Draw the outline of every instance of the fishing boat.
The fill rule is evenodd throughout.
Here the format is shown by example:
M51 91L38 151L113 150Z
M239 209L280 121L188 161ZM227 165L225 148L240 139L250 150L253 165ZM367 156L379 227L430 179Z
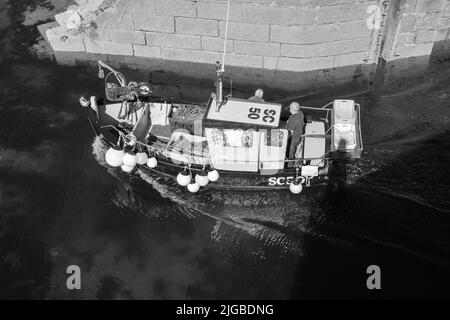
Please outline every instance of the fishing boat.
M360 105L352 100L335 100L322 107L300 107L305 117L304 127L300 129L301 139L294 152L289 152L291 132L286 129L287 114L286 106L276 103L235 98L231 91L226 97L223 93L223 66L217 61L216 74L216 89L205 104L184 103L157 96L149 82L127 82L124 75L103 62L98 61L99 77L105 79L105 94L100 99L93 95L88 99L81 97L80 102L96 135L100 136L110 147L105 154L105 160L111 167L120 167L124 172L131 173L135 168L176 180L179 185L194 193L204 188L255 190L288 190L297 195L306 187L325 184L334 161L344 158L360 158L363 148L360 117Z

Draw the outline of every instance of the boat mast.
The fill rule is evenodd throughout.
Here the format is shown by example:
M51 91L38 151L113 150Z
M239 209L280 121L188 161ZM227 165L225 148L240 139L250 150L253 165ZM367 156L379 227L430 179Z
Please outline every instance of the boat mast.
M223 100L223 82L221 77L223 72L222 66L218 60L216 63L216 112L218 112L221 104L222 104Z
M225 62L226 48L227 40L228 26L229 18L230 4L231 0L228 0L227 7L225 30L224 44L222 58L222 62L221 64L218 60L216 63L216 112L218 112L220 108L220 107L223 103L223 87L222 74L224 73L225 69Z

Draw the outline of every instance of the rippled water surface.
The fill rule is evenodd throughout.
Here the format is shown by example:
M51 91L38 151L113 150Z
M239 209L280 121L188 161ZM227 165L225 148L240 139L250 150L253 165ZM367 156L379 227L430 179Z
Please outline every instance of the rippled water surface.
M249 298L316 298L449 297L450 267L450 68L445 61L434 62L427 76L395 93L367 93L352 97L362 104L362 118L365 149L361 160L341 164L337 166L326 189L310 189L297 197L282 191L257 193L205 191L193 196L169 181L137 171L130 175L106 166L103 159L105 148L102 142L94 137L77 101L79 96L102 92L102 83L96 79L96 68L59 66L50 61L33 58L29 53L29 47L38 37L33 25L40 20L38 15L24 16L22 12L33 12L32 1L0 2L0 35L2 40L0 69L0 298L96 298L100 299ZM194 101L203 101L199 84L210 82L156 73L156 88L164 94ZM382 291L374 292L366 289L366 267L372 264L380 265L382 272ZM74 263L82 269L82 291L69 291L66 287L66 267ZM302 100L302 104L319 105L333 98L322 95ZM38 1L40 9L57 10L47 1ZM269 90L274 100L283 97L279 91ZM245 89L235 95L245 96L250 92Z

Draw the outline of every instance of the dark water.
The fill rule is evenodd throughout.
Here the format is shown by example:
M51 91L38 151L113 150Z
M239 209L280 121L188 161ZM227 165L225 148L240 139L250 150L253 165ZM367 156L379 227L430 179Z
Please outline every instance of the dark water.
M0 73L0 298L65 299L193 299L240 298L259 299L336 298L450 298L450 67L446 61L436 61L421 80L390 94L370 93L353 97L362 104L365 151L360 161L342 163L335 169L329 187L322 189L312 189L299 196L281 192L250 193L204 192L193 196L170 182L136 172L131 175L106 167L102 157L105 149L101 141L95 139L77 101L79 96L102 92L102 83L95 78L95 69L88 67L66 67L32 57L27 48L36 41L37 34L32 24L24 27L22 13L32 1L0 2L0 35L2 39ZM210 82L155 72L155 87L166 95L201 101L204 97L198 87ZM82 269L82 291L69 291L66 287L66 267L74 263ZM366 268L373 264L380 265L382 290L373 292L366 289ZM303 104L320 105L332 98L325 95L302 100ZM282 97L280 92L270 90L273 100ZM235 95L248 95L247 89Z

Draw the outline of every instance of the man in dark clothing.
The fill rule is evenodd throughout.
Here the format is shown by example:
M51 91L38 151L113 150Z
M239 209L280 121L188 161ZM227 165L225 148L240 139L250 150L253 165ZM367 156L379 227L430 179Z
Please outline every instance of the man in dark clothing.
M264 94L263 90L259 88L255 91L255 95L247 99L254 102L265 102L265 100L263 98L263 94Z
M292 102L290 105L290 111L291 115L288 120L286 129L287 129L291 137L291 141L289 151L289 159L295 159L296 150L297 146L301 141L303 133L304 121L304 116L300 109L300 105L296 102Z

